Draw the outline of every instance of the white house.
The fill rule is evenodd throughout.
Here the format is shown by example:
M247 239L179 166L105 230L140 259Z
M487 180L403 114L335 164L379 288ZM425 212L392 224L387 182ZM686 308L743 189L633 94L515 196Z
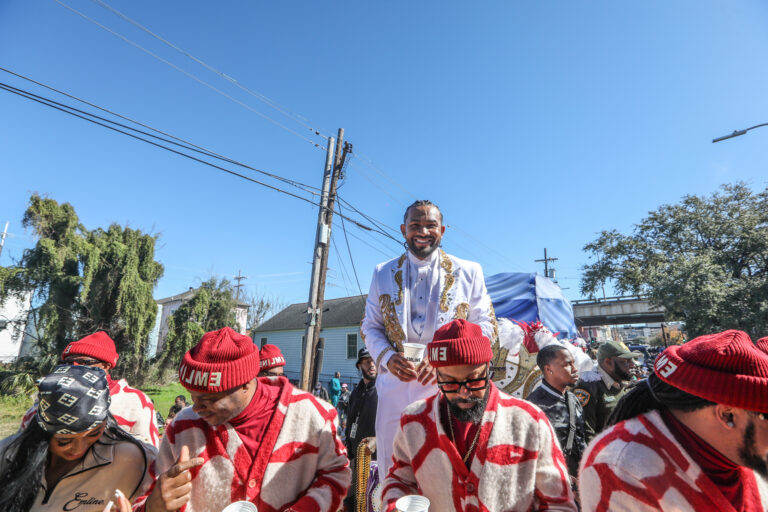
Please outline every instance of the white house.
M319 380L326 387L337 370L343 375L341 380L353 386L361 377L355 365L358 351L364 346L359 330L365 307L366 295L326 300L324 304L320 336L324 341L323 361ZM254 329L251 334L255 343L260 347L267 343L278 346L286 359L285 373L288 378L295 381L300 379L304 339L307 317L307 302L290 305Z
M191 288L185 292L172 296L157 300L156 301L159 307L158 318L151 334L148 351L148 356L152 357L162 352L166 337L169 329L168 320L171 315L184 303L191 299L197 293L197 289ZM248 310L250 306L246 303L242 302L238 302L236 306L236 320L240 328L239 332L246 335ZM157 331L157 340L153 340L154 331Z
M11 295L0 305L0 363L9 363L14 361L20 356L24 356L32 344L27 328L30 313L32 293L29 293L25 298L18 298Z

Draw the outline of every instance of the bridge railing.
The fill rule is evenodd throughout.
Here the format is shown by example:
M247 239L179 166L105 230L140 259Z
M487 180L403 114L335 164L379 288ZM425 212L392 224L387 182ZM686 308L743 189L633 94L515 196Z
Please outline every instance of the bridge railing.
M646 300L649 298L647 296L639 295L625 295L621 296L615 296L602 298L588 299L579 299L570 301L572 305L579 305L602 304L608 302L627 302L641 300Z

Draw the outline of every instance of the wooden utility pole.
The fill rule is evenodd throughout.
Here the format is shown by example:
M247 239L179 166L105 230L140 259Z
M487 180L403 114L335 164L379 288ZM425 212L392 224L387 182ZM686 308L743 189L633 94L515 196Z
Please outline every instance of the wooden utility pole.
M538 259L533 261L538 262L544 262L545 270L545 272L544 276L548 278L552 278L555 276L550 276L549 269L549 265L548 265L550 261L553 262L558 260L558 258L549 258L547 255L547 250L548 249L544 248L544 259Z
M234 277L235 278L233 279L237 281L237 285L235 285L236 291L236 300L239 300L240 290L243 285L241 283L242 280L247 279L247 277L241 275L241 270L238 270L238 275Z
M8 220L5 225L5 227L2 233L2 235L0 235L0 254L1 256L2 252L7 234L9 224Z
M307 320L303 347L302 370L300 385L302 389L310 391L316 349L322 324L322 315L331 230L337 185L345 161L346 155L350 150L350 145L343 143L344 129L339 129L337 138L335 142L335 158L333 158L334 152L334 139L329 137L326 159L313 258L313 262L307 313Z

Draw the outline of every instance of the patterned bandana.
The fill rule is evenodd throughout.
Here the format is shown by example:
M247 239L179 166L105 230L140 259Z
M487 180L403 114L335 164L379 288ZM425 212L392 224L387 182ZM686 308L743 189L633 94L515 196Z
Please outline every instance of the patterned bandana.
M96 428L107 418L110 402L106 373L102 369L84 366L58 365L52 373L42 379L38 386L39 392L39 401L37 409L36 420L40 427L52 434L72 434L81 433Z

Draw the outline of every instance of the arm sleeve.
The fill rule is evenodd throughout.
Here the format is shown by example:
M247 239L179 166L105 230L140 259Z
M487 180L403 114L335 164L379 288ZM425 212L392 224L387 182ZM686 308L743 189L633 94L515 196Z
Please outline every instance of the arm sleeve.
M498 330L490 296L488 295L483 274L482 267L477 263L472 273L469 301L470 305L470 311L467 320L480 326L484 334L488 337L492 344L497 336Z
M585 465L581 470L579 476L579 488L581 508L582 512L593 512L599 510L606 510L607 505L612 512L632 512L641 508L649 510L663 510L658 500L655 492L640 480L618 465L610 464L600 464L600 468L590 465ZM615 492L609 493L608 498L604 500L602 487L604 483L614 482L621 481L621 488Z
M534 510L543 511L563 511L576 512L577 509L572 492L566 463L550 423L542 413L537 422L539 445L539 453L536 465L535 490L535 499Z
M386 477L382 483L382 502L386 507L386 512L391 512L395 511L395 502L402 496L414 494L418 494L418 486L412 466L407 443L407 439L403 431L403 425L402 420L400 426L395 436L393 447L393 463Z
M334 512L339 509L351 482L351 472L345 449L337 435L338 420L334 409L329 418L325 422L317 440L319 449L318 453L316 475L312 483L285 512Z
M379 306L379 292L377 282L377 277L379 268L377 267L373 276L366 302L365 313L361 327L361 334L368 350L377 366L377 371L380 373L388 371L386 365L393 354L391 349L391 345L386 337L384 328L383 319Z
M173 424L171 424L163 437L156 457L149 467L148 477L149 483L144 483L142 486L145 490L141 496L134 502L132 512L146 512L146 503L156 484L158 477L172 467L178 456L175 452L175 447L171 441L174 436L174 431Z

